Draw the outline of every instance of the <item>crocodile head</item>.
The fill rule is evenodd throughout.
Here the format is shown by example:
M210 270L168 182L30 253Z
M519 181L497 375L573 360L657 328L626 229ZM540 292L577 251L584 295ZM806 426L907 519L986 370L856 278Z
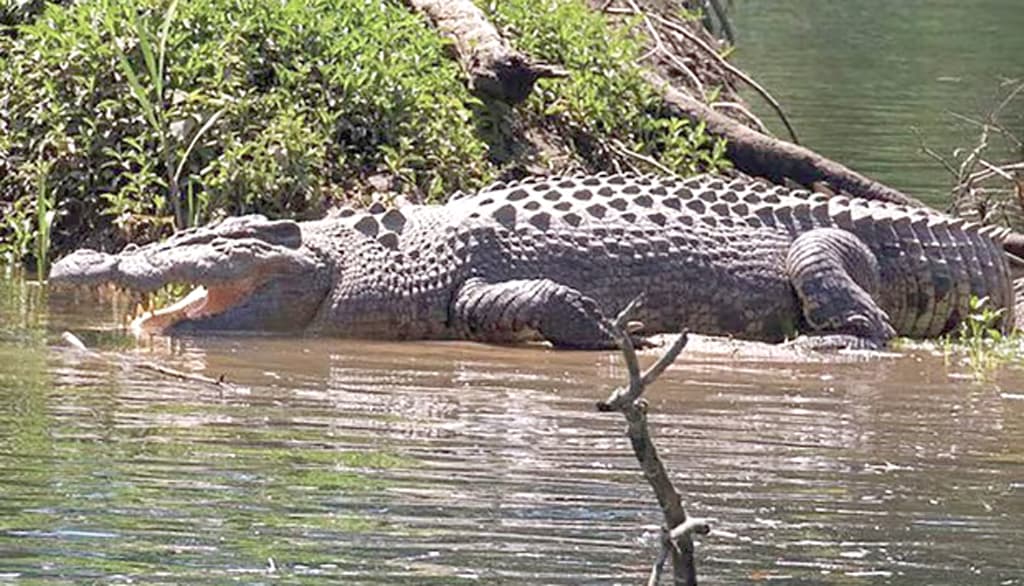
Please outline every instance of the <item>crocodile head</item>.
M304 243L300 225L291 221L269 221L261 216L244 216L225 220L210 226L183 231L164 241L142 246L130 245L115 255L87 249L78 250L54 264L50 274L50 283L59 286L94 286L109 285L142 293L150 293L170 284L191 284L195 288L182 299L166 307L149 311L133 320L132 327L136 332L173 333L226 330L293 331L302 329L309 324L330 288L330 273L321 256Z

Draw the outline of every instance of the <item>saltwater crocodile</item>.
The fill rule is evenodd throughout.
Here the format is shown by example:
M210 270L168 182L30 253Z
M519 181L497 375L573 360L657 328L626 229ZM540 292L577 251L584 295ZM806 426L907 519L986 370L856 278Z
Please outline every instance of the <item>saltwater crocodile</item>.
M246 216L179 233L165 241L110 254L80 249L54 265L50 277L52 283L86 285L110 284L147 292L175 282L202 285L181 302L135 320L138 330L176 333L224 330L295 331L365 338L510 340L539 335L559 347L600 348L615 344L603 321L641 293L647 297L637 316L645 334L681 330L779 342L800 332L845 343L883 345L894 336L931 337L953 330L968 314L970 297L987 297L1008 325L1013 320L1014 292L998 229L985 228L929 210L791 190L754 180L701 176L686 180L626 174L545 178L492 186L476 194L455 197L444 206L371 207L362 211L348 209L316 222L270 221L260 216Z

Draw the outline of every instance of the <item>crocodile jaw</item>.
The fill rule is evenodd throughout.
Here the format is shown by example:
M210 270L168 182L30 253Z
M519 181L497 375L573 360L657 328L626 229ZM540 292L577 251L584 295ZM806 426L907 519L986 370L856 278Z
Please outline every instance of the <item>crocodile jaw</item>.
M328 293L332 274L325 257L305 243L300 225L289 220L270 221L261 216L241 216L209 226L182 231L163 241L140 247L131 245L115 255L83 248L54 263L50 273L50 283L56 287L111 286L146 295L170 284L188 284L196 288L183 299L166 307L144 313L131 323L132 330L141 333L163 333L221 331L293 331L305 328Z
M198 320L220 314L242 303L254 288L250 285L220 285L208 288L200 285L181 299L165 307L145 312L133 319L130 325L131 331L137 335L152 334L159 334L169 330L179 323L188 320Z

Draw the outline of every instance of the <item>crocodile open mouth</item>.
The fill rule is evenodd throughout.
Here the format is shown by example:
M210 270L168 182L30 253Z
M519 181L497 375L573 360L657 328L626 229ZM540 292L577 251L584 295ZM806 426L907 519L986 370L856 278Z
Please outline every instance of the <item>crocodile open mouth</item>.
M183 333L217 331L295 331L305 328L327 294L331 280L317 277L328 273L319 256L303 246L301 229L297 223L288 220L270 221L261 216L241 216L203 227L180 231L165 240L141 246L129 245L116 254L81 248L59 260L50 268L49 283L56 288L97 287L115 301L115 311L126 317L132 331L140 333Z
M134 334L157 334L165 332L184 321L197 321L216 316L242 304L254 290L251 284L239 284L237 285L197 286L182 298L163 307L138 312L131 320L130 329Z

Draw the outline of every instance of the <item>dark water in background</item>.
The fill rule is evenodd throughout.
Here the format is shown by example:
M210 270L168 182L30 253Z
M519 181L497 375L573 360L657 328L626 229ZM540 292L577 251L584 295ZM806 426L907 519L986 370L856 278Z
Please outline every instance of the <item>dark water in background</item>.
M804 145L941 208L948 202L951 175L919 151L920 142L914 128L931 148L949 158L956 148L974 148L979 129L949 114L953 112L981 119L1010 89L999 85L1008 78L1024 81L1024 2L1018 0L735 0L733 14L738 40L734 61L773 93L787 111ZM1024 140L1024 96L1001 115L1001 121ZM773 115L754 94L746 94L761 118L781 136L786 136ZM1003 148L993 150L993 163L1006 156L1008 148L998 139Z
M629 450L618 415L595 413L592 404L623 376L617 355L446 343L373 344L336 340L252 338L159 339L138 347L111 328L117 320L110 307L44 295L45 290L16 279L0 278L0 583L227 583L586 584L641 583L654 556L659 512ZM940 357L919 351L903 358L834 364L688 354L661 379L650 395L654 434L693 514L718 518L714 532L698 544L700 570L706 584L735 584L769 580L792 584L1024 584L1024 372L1011 364L988 382L975 382ZM122 357L148 358L181 370L226 377L238 386L223 390L117 365ZM73 329L106 357L97 359L57 345L63 328Z

